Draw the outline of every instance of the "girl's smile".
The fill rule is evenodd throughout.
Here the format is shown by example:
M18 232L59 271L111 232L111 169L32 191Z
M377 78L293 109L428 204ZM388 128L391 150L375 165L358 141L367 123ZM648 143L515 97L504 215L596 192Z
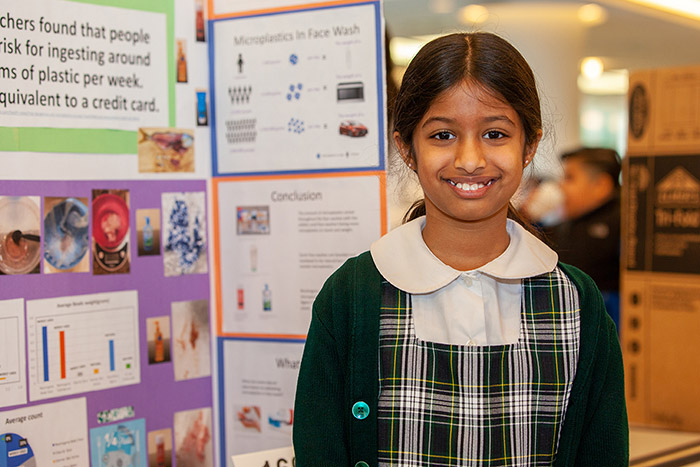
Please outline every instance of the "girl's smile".
M446 180L457 189L459 195L470 198L476 198L484 195L489 187L493 185L496 181L494 178L482 178L478 179L473 179L462 181L462 182L450 179Z

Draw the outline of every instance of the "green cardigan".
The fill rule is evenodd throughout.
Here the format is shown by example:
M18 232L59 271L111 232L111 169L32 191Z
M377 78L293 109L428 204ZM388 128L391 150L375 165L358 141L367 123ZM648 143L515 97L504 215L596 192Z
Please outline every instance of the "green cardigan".
M329 278L316 298L300 370L296 394L293 436L297 467L377 466L377 433L379 313L382 279L369 253L365 253L350 259ZM560 267L575 284L579 292L581 335L579 361L561 434L554 466L596 466L615 467L628 465L628 425L625 401L622 356L615 327L605 310L602 298L593 281L581 271L571 266L559 263ZM359 401L368 403L370 411L366 419L357 419L352 414L352 406Z

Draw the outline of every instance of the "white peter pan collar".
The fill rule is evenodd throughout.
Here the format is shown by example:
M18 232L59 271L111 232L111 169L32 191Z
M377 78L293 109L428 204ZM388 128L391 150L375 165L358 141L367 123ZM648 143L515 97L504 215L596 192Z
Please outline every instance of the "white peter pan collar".
M422 230L425 224L425 215L394 229L372 244L370 250L373 259L381 275L393 285L401 290L414 294L424 294L433 292L447 285L464 273L445 264L436 257L423 241ZM520 225L508 218L506 227L510 238L509 246L502 254L490 262L475 270L489 276L499 279L522 279L550 272L556 267L559 255Z

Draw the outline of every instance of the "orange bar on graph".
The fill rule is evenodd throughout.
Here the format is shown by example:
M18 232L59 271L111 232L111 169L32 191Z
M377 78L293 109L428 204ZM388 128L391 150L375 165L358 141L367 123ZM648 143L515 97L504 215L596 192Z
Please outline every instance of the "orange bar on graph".
M66 379L66 370L65 347L65 331L59 331L60 356L61 374L61 379Z

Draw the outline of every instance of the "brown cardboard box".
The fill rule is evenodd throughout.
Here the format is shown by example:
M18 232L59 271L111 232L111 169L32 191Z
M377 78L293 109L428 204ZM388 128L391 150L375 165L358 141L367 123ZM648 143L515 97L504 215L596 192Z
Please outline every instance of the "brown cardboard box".
M628 136L628 155L655 154L700 154L700 66L686 67L639 71L631 74L628 96L630 122Z
M622 223L621 339L624 357L628 414L631 422L682 430L700 430L700 66L637 72L630 75L628 154L623 166Z

